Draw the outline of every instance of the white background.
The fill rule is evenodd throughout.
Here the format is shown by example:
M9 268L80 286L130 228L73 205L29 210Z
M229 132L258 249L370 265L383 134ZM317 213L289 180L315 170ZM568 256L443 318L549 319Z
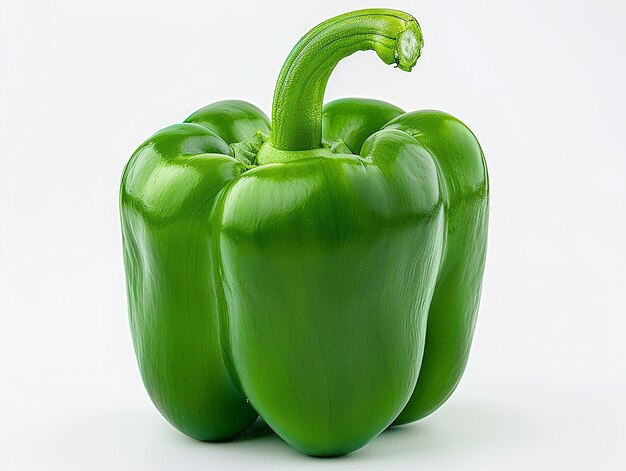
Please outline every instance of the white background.
M0 314L0 469L125 470L267 468L379 469L383 466L428 470L625 469L626 417L626 230L625 7L622 1L359 1L196 1L2 1L0 8ZM132 350L127 318L117 198L122 168L136 146L156 130L181 120L207 103L228 98L246 99L269 113L275 78L292 45L312 26L336 14L370 5L402 8L417 17L423 27L426 49L411 75L382 64L372 52L357 54L340 63L330 81L326 100L350 95L385 99L406 109L437 108L457 115L469 125L482 142L490 170L492 207L487 267L475 341L467 371L457 392L443 408L422 422L386 432L362 450L340 459L315 459L299 455L261 424L240 441L217 444L198 443L179 434L159 416L143 389Z

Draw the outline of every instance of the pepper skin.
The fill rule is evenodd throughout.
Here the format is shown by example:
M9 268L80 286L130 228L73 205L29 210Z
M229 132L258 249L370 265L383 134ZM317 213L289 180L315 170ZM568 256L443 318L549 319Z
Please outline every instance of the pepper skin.
M409 72L418 59L423 43L420 27L412 16L395 10L363 10L342 15L322 23L304 36L288 57L277 81L271 121L252 104L233 100L214 103L192 114L186 121L157 132L138 148L123 171L120 202L131 333L142 377L150 397L167 420L184 433L199 440L215 441L231 438L247 429L259 415L288 443L305 454L324 456L346 454L363 446L389 426L418 420L438 408L455 389L467 361L479 302L487 236L488 180L484 157L476 138L463 123L447 114L435 111L408 112L378 100L343 99L322 106L325 88L333 68L343 58L359 50L374 50L383 61Z

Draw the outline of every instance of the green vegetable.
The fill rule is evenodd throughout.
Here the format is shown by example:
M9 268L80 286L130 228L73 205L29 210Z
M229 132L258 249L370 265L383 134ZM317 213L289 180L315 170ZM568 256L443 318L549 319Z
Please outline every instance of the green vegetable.
M139 147L125 168L121 189L121 214L131 329L143 381L156 407L177 429L199 440L223 440L245 431L259 415L290 445L310 455L340 455L359 449L391 424L402 424L422 418L440 406L455 389L467 361L479 301L485 256L488 209L488 178L482 151L472 132L456 118L438 111L405 112L392 105L375 100L345 99L322 106L326 84L337 62L357 51L373 49L384 62L409 72L418 59L423 42L419 25L409 14L392 10L363 10L335 17L314 28L294 48L280 73L273 101L273 127L260 109L241 101L220 101L195 112L184 122L159 131Z

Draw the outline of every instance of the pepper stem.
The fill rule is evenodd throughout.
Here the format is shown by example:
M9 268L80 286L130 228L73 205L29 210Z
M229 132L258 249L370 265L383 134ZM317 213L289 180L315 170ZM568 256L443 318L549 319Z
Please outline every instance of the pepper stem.
M321 113L326 85L333 70L340 60L358 51L373 49L384 63L397 65L401 70L410 71L419 57L423 43L422 33L416 19L401 11L385 9L367 9L344 14L325 21L307 33L292 50L281 70L275 90L272 109L272 125L270 140L273 148L286 151L315 149L321 147Z

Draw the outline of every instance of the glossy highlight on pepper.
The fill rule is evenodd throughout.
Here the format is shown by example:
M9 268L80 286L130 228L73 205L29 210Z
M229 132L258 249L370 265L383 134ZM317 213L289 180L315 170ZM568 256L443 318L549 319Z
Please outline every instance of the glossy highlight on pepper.
M488 213L488 175L483 153L473 133L458 119L439 111L405 112L392 104L370 99L342 99L323 105L325 87L338 61L360 50L374 50L383 62L410 72L420 55L424 38L414 17L396 10L375 9L351 12L326 21L307 33L292 50L278 77L272 108L272 123L256 106L233 99L207 105L183 121L151 135L133 154L123 173L120 204L131 334L143 381L154 404L169 422L188 436L207 441L225 440L244 432L259 416L290 445L304 453L321 456L341 455L359 449L388 427L421 419L437 409L455 389L466 365L478 310L485 259Z

